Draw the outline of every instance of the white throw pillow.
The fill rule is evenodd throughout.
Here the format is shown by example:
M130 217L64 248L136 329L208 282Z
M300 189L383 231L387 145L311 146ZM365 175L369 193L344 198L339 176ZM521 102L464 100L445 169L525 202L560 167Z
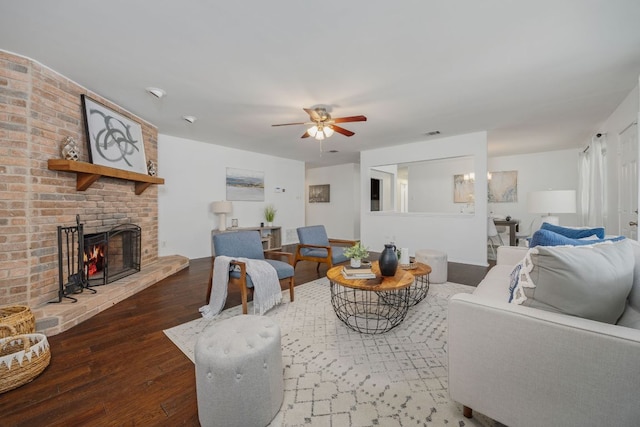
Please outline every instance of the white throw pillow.
M632 247L627 238L616 242L606 242L592 245L576 246L539 246L529 250L518 275L518 283L514 286L512 302L545 310L563 313L608 323L615 324L625 310L627 298L632 286L635 265Z

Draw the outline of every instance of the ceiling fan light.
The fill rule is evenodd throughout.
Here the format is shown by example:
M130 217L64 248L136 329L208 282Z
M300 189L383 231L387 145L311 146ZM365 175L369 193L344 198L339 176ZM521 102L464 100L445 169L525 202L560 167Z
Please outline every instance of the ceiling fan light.
M324 129L324 134L326 138L327 138L331 137L334 133L334 131L330 126L326 126L322 129Z
M316 133L315 138L315 139L320 141L325 139L325 137L324 132L320 131Z
M165 95L166 97L166 93L163 89L154 87L149 87L145 89L148 93L159 99L164 97Z
M307 133L312 137L316 137L316 136L318 133L318 127L314 125L315 126L313 126L307 130Z

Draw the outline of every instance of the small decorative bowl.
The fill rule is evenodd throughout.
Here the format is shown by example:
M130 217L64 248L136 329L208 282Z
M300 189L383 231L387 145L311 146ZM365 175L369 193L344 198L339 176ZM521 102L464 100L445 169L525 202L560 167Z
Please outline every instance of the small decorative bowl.
M417 262L413 261L408 264L399 264L399 267L402 269L407 270L416 269L417 267Z

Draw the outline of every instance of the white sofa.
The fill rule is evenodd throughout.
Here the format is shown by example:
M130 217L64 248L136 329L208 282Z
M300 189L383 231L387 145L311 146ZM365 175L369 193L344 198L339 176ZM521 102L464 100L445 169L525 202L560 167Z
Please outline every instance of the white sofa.
M527 248L499 247L496 264L472 294L459 294L452 297L449 303L448 323L449 391L451 398L464 406L465 416L470 417L474 410L511 427L526 426L640 426L640 330L508 303L510 278L514 265L524 258ZM634 245L636 263L633 286L629 299L634 299L636 304L640 297L640 246Z

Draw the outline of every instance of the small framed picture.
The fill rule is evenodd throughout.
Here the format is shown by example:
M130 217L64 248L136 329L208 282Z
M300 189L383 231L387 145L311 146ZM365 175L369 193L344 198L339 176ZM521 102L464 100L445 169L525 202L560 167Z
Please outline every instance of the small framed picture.
M234 219L236 218L232 219L232 228L237 228L238 226L238 219Z
M330 202L330 184L323 185L309 185L309 203L326 203Z

